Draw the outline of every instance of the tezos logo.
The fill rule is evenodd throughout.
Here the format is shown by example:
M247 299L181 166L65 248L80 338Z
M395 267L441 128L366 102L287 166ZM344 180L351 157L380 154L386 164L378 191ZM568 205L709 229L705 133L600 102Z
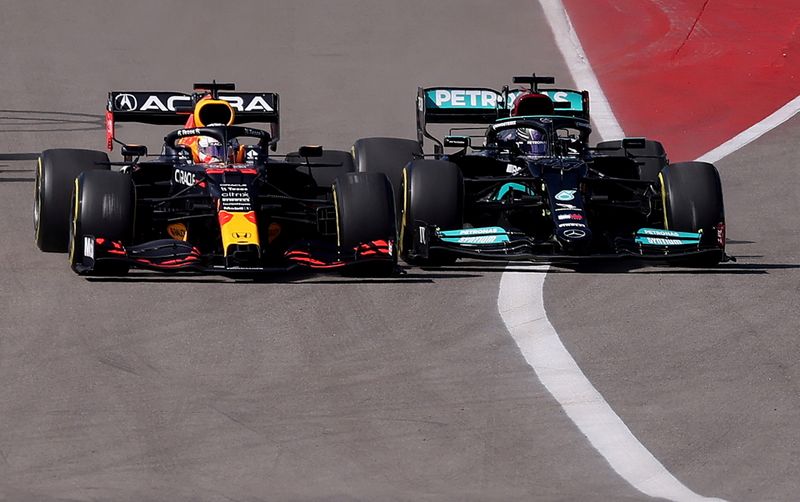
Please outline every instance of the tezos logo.
M570 201L574 199L574 196L576 192L576 190L562 190L555 195L555 199L561 201Z

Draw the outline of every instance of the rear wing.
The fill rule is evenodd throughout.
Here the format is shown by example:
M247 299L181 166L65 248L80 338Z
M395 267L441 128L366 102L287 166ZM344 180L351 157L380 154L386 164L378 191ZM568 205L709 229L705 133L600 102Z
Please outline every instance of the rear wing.
M425 138L431 139L442 149L443 143L427 131L427 124L491 124L498 120L509 116L515 100L520 95L532 91L521 89L511 90L506 86L499 90L475 87L442 87L418 88L417 101L417 138L421 147ZM589 96L587 91L547 88L549 89L536 89L536 92L547 95L554 103L555 115L589 119Z
M161 125L183 126L192 112L197 102L209 94L205 92L185 93L168 91L111 91L108 95L106 111L106 125L107 147L111 152L115 138L115 122L132 122ZM259 123L270 124L271 139L270 146L274 151L280 136L279 94L275 93L258 93L215 90L216 97L229 103L235 112L234 124Z

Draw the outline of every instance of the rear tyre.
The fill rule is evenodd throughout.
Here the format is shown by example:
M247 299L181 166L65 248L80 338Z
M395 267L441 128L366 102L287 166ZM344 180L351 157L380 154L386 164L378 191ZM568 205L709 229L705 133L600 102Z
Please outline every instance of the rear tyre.
M336 211L338 245L343 250L350 250L361 244L377 240L396 241L396 220L391 186L387 176L381 173L350 173L340 176L333 182L333 194ZM396 268L396 246L392 245L392 259L387 261L364 262L355 270L366 275L386 276L392 274Z
M69 244L70 212L70 201L75 178L83 171L98 170L109 170L109 158L104 152L78 149L51 149L43 151L39 158L35 181L34 208L34 221L35 241L40 250L47 252L67 252Z
M440 160L416 160L409 164L403 171L403 209L401 223L400 251L402 259L411 265L445 265L454 263L457 259L454 254L431 251L427 259L413 258L409 255L413 246L413 239L417 221L436 226L443 231L463 228L464 184L462 172L456 164Z
M357 172L383 173L389 178L393 190L396 212L399 217L402 198L402 176L403 168L414 159L422 156L422 149L417 141L406 139L378 137L374 138L365 138L357 140L353 147L353 156Z
M344 174L355 172L355 166L351 152L332 150L324 150L322 157L309 159L312 163L331 164L341 164L341 165L318 167L311 167L311 175L318 187L325 188L330 188L337 177ZM297 152L293 152L286 155L287 162L300 162L305 160Z
M724 257L724 227L725 221L722 188L719 173L713 164L702 162L685 162L667 165L659 175L661 181L665 229L689 232L702 232L701 244L705 246L716 246L720 251L689 260L689 265L708 266L718 264Z
M659 173L668 163L667 156L664 147L660 142L652 140L645 140L645 144L644 148L633 148L623 149L621 140L598 142L597 147L603 149L601 153L608 156L630 156L638 163L639 180L656 181Z
M135 188L129 175L108 171L89 171L81 173L74 181L73 186L69 248L69 260L74 272L85 274L80 268L84 255L84 236L89 235L110 240L120 241L124 244L131 242L133 232L135 205ZM108 263L98 262L90 275L121 275L127 273L129 266L124 263Z

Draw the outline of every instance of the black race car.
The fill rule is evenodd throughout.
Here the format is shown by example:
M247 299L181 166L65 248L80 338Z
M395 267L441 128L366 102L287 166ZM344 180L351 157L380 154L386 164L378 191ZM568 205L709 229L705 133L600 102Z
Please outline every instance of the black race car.
M589 259L625 257L677 261L684 264L711 265L730 259L725 253L725 221L720 176L712 164L701 162L670 163L660 142L637 137L588 145L591 131L588 92L539 87L556 82L552 77L531 76L515 77L513 83L529 85L526 89L446 88L418 88L417 140L390 138L359 139L354 148L356 167L360 172L384 172L392 181L398 206L401 257L410 264L450 264L459 256L563 262L578 262ZM481 125L450 128L442 142L429 132L428 124ZM423 155L424 139L434 142L434 154Z
M69 262L77 274L124 274L132 267L166 271L190 270L230 275L285 270L301 266L317 269L343 269L378 275L392 274L396 267L396 224L390 181L381 173L355 173L350 152L322 151L322 147L306 146L286 156L273 156L279 136L279 96L272 93L236 93L233 84L195 84L195 93L159 92L110 92L106 114L108 148L119 142L125 162L110 162L107 153L87 150L57 149L41 152L36 176L34 214L36 244L42 251L69 252ZM123 144L115 137L115 121L186 125L167 134L161 154L148 156L146 147ZM198 144L215 146L221 158L201 157ZM270 131L238 125L250 122L269 123Z

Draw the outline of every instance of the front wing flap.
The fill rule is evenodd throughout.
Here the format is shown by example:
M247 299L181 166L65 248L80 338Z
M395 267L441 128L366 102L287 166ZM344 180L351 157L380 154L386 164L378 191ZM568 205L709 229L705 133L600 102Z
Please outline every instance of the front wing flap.
M338 269L370 262L395 260L395 248L393 240L377 240L357 245L353 249L341 250L336 246L325 243L310 241L299 243L284 253L286 263L279 266L229 266L212 263L212 257L202 255L197 247L185 241L170 239L163 239L136 245L125 246L118 241L87 235L83 237L83 257L72 267L80 274L89 274L96 269L98 264L114 262L127 264L131 267L161 271L191 271L222 274L249 273L286 271L296 267L305 267L315 269Z
M612 251L586 254L567 254L562 252L555 240L538 241L521 232L509 231L500 227L472 228L442 231L435 226L427 225L423 222L416 222L409 258L427 259L432 251L482 259L494 259L506 261L523 260L557 263L624 258L665 261L682 259L723 252L718 246L701 245L701 233L678 232L646 228L640 229L629 238L619 237L614 240ZM723 253L723 262L732 259Z

